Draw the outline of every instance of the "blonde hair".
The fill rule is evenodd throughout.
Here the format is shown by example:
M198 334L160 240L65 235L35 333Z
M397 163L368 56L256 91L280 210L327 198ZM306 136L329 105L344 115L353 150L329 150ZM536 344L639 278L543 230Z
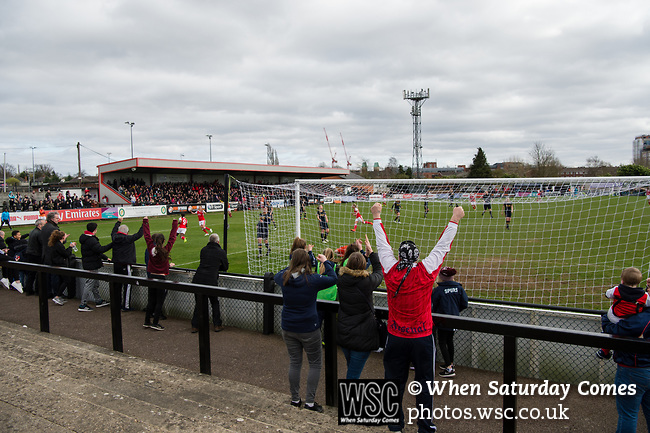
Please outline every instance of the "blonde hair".
M325 248L325 249L322 254L330 261L333 261L334 257L334 251L330 248ZM325 266L320 264L319 269L319 273L324 275L325 271Z

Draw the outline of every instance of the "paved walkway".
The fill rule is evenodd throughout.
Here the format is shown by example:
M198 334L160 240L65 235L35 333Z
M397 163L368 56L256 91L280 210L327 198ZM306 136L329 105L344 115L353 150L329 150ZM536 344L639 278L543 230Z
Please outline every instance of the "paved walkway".
M287 353L281 338L228 327L225 331L211 334L213 376L198 375L199 366L197 334L190 334L190 322L171 318L163 322L167 330L160 332L142 328L144 312L122 313L125 354L112 352L109 310L105 308L89 313L77 312L75 301L60 307L50 302L50 334L39 333L38 302L36 297L26 297L12 291L0 290L0 382L0 432L82 432L151 431L324 432L385 431L384 427L337 426L336 408L326 408L325 414L316 414L288 406ZM573 384L568 396L563 402L556 396L519 397L518 405L534 414L538 408L543 416L558 414L565 408L568 420L518 420L518 431L535 433L615 431L616 411L613 397L581 396ZM435 399L436 409L447 412L447 417L436 421L440 432L501 432L501 420L476 420L477 408L500 408L502 397L488 395L491 381L501 385L502 375L458 366L454 385L470 384L480 386L480 395L451 395L447 391ZM364 371L364 378L383 378L382 355L373 353ZM321 381L316 401L325 402L324 385ZM339 352L339 377L344 377L345 361ZM409 396L404 400L407 407L414 407L414 399ZM452 419L465 414L471 410L471 419ZM414 432L418 429L411 424L404 431ZM521 383L541 383L523 379Z

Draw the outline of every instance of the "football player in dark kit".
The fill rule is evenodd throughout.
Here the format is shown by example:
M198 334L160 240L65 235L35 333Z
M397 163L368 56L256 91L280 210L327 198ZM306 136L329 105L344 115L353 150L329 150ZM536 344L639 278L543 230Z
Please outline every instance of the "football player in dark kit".
M513 211L513 204L508 197L506 200L503 204L506 223L506 229L510 229L510 224Z
M330 231L329 226L329 221L326 213L324 210L322 205L319 205L317 213L317 217L318 219L321 232L321 239L323 243L328 243L327 237Z
M483 196L484 202L484 209L482 213L482 217L484 215L486 211L489 211L491 219L492 218L493 218L492 214L491 195L488 193Z
M257 225L258 257L261 258L262 256L262 243L264 242L266 246L266 256L269 256L271 249L269 245L269 226L272 220L271 216L268 212L266 207L263 207Z
M401 204L399 200L396 200L391 207L394 211L395 215L394 221L398 223L401 223L400 217L401 213Z

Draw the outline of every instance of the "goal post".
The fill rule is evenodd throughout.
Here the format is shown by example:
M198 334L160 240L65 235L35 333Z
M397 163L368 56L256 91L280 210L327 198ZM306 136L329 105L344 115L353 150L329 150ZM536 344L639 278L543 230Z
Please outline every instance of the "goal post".
M298 235L314 246L314 253L320 253L326 248L336 249L366 236L375 245L372 225L356 220L356 208L366 222L372 222L370 207L376 202L383 203L382 220L394 250L404 240L412 240L419 246L422 258L431 251L456 205L464 206L466 215L444 264L458 269L456 277L471 297L583 308L604 309L610 304L604 296L605 290L620 282L621 271L628 266L636 266L648 278L650 249L646 248L650 226L650 195L650 177L604 177L593 178L433 179L299 180L292 184L270 185L240 184L245 211L245 230L250 274L276 272L288 265L291 242ZM268 237L260 240L258 226L262 206L273 208L273 220L268 225ZM324 239L317 215L319 204L329 219L329 232Z

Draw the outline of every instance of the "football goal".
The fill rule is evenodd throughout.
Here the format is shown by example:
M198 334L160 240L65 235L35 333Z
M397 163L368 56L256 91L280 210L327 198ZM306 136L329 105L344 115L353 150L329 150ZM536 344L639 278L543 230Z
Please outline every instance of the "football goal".
M357 239L369 238L375 246L370 208L375 202L383 203L382 220L394 250L402 240L412 240L418 245L422 257L432 249L449 218L454 206L463 206L466 213L445 264L458 270L456 278L472 297L571 307L605 309L609 302L604 296L605 290L620 282L621 271L628 266L638 267L648 278L650 250L647 246L650 222L650 177L607 177L597 178L438 179L434 180L303 180L281 185L259 185L240 182L245 218L246 243L250 274L276 272L287 266L293 237L300 236L312 245L315 255L328 247L335 251ZM327 231L321 223L325 214L328 222Z

